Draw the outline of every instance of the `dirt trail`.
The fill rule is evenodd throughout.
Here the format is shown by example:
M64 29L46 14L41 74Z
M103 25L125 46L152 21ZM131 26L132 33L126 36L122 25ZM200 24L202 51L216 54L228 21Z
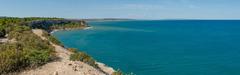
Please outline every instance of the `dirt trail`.
M38 68L32 70L28 70L20 73L19 75L107 75L101 71L100 71L89 65L79 61L70 61L69 59L71 52L67 51L66 48L60 46L55 44L51 43L55 48L56 54L59 59L60 57L60 59L56 61L50 62ZM109 75L113 73L115 71L112 68L108 67L101 63L98 63L100 68ZM33 32L34 33L40 37L44 40L48 40L46 38L42 36L43 32L43 30L38 29L34 29Z

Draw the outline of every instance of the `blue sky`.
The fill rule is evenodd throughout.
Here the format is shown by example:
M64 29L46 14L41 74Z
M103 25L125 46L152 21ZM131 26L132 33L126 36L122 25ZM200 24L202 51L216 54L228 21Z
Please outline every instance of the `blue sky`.
M32 16L39 17L53 17L74 18L123 18L146 19L240 19L240 0L0 0L0 16L28 17Z

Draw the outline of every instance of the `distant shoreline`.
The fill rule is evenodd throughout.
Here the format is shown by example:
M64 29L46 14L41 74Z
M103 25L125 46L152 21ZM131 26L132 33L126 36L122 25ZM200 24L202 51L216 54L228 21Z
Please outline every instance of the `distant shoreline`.
M78 30L85 30L93 28L94 27L89 26L87 27L76 28L72 28L60 29L52 29L54 30L50 31L50 34L52 34L59 31L65 31Z

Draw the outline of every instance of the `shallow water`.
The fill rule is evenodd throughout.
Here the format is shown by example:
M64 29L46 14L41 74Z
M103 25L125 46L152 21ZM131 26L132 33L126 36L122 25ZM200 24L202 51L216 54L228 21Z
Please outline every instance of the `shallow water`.
M55 32L54 35L64 43L67 47L72 47L77 48L89 54L99 61L104 63L117 69L119 68L125 72L132 72L138 75L240 75L240 21L236 20L158 20L154 21L129 21L95 22L90 22L92 29L83 30L61 31Z

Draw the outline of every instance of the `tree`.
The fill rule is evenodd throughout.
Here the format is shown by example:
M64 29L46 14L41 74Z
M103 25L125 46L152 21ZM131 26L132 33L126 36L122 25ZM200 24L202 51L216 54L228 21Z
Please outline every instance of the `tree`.
M0 25L0 37L4 37L6 35L6 31L5 30L6 26L2 25Z

